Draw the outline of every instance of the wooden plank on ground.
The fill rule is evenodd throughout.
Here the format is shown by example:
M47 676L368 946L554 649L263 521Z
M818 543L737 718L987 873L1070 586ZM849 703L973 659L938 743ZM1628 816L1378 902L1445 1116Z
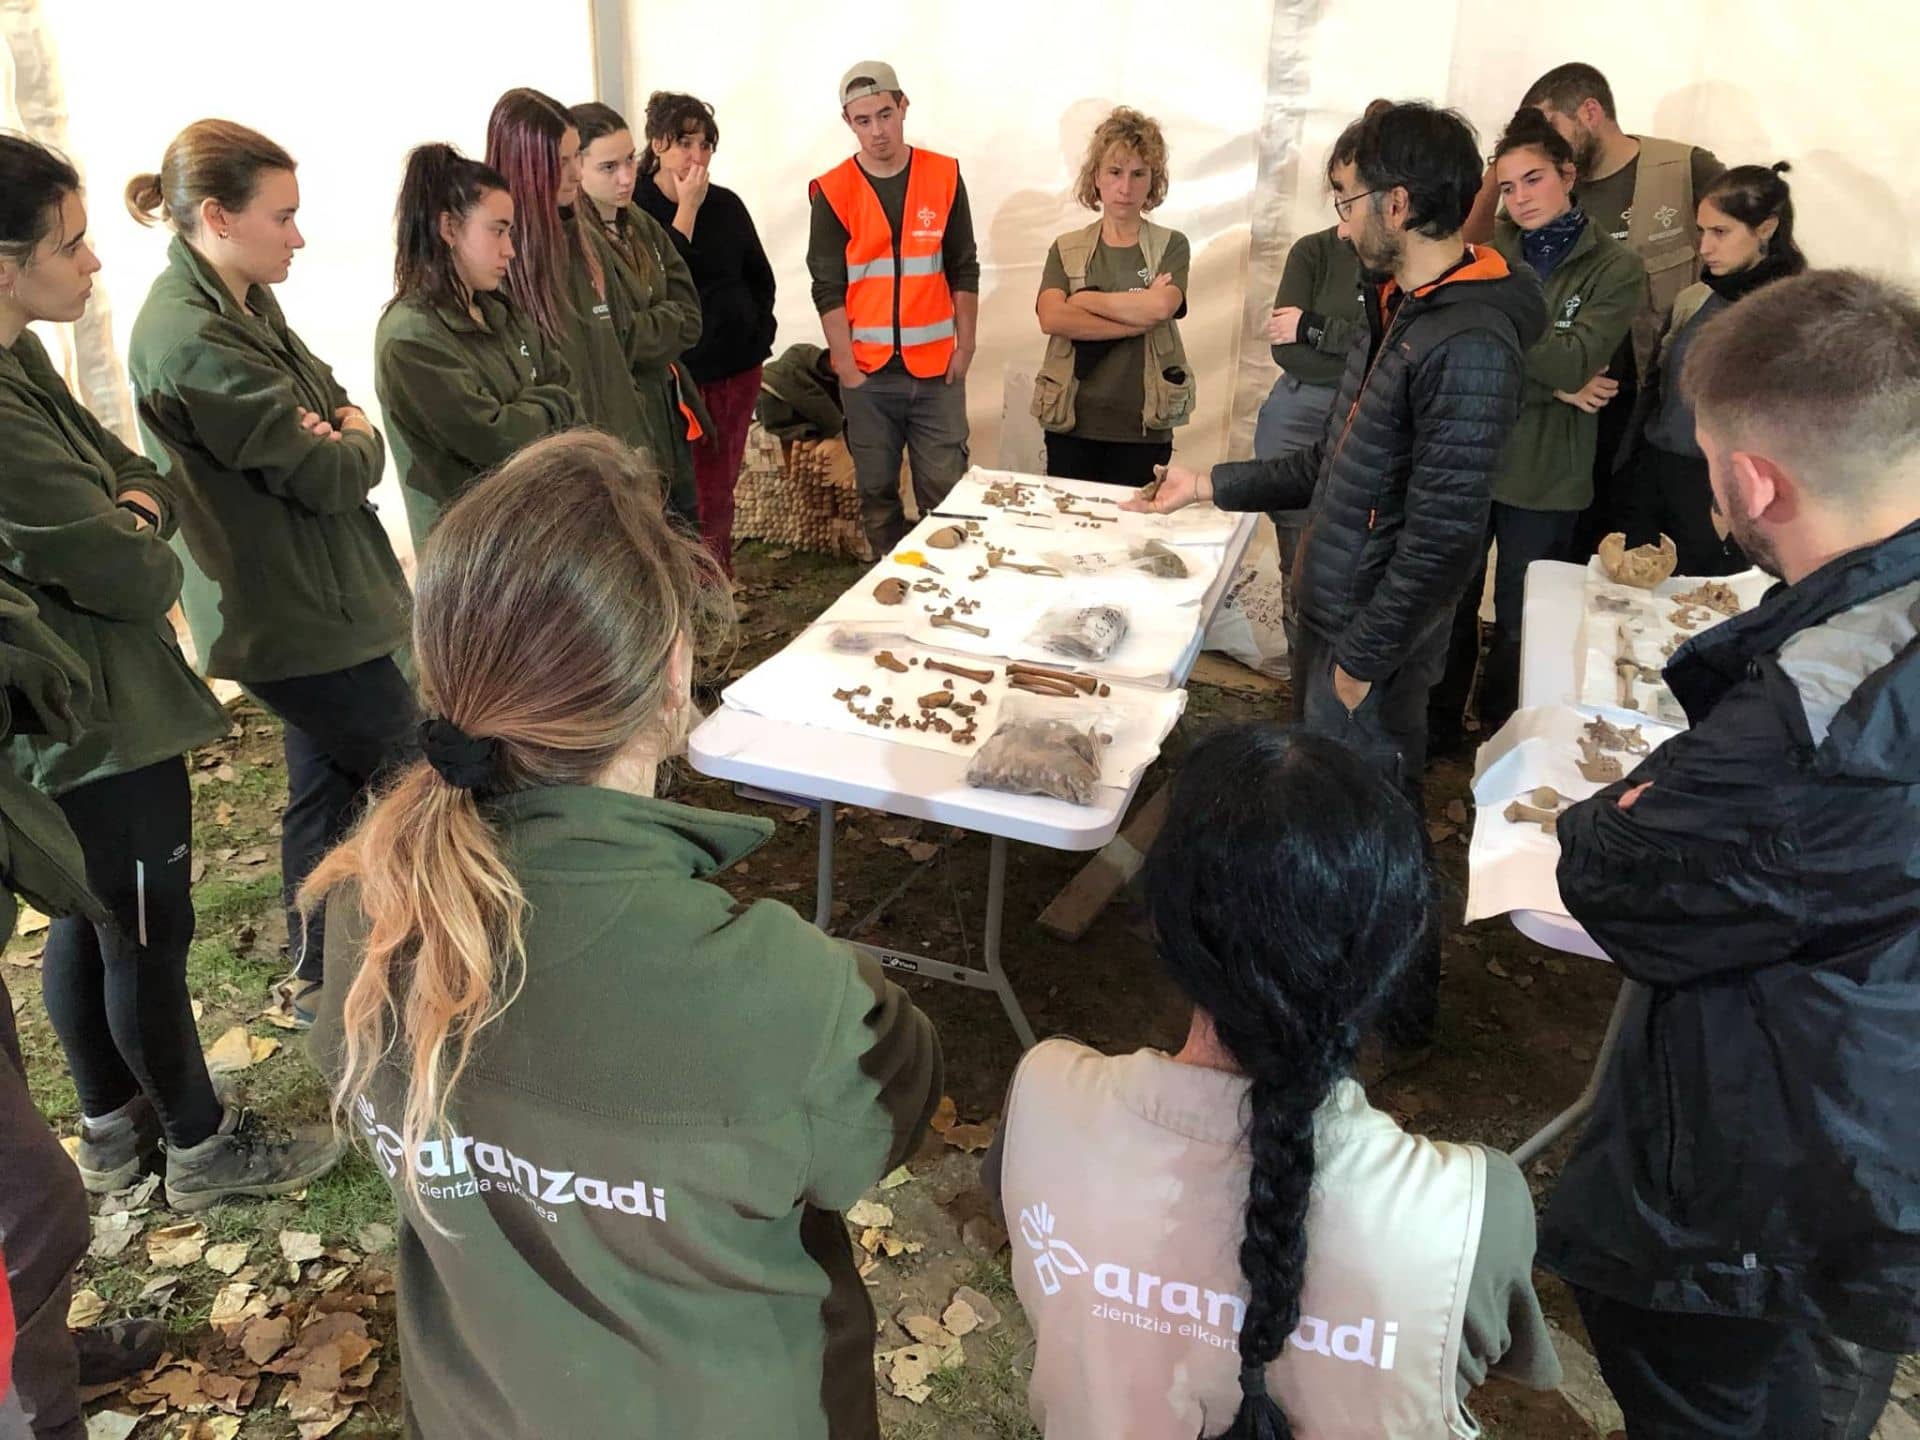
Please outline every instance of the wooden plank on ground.
M1109 902L1133 878L1164 822L1172 793L1169 781L1140 807L1131 820L1055 897L1037 919L1040 927L1058 938L1077 942Z
M1203 684L1231 690L1255 693L1275 693L1283 687L1283 682L1253 669L1230 657L1212 652L1205 652L1199 656L1189 675L1189 682Z

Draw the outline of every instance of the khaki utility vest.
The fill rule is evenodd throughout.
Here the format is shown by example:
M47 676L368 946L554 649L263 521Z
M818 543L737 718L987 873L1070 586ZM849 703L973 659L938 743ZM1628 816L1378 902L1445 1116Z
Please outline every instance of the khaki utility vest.
M1692 146L1654 137L1634 136L1640 146L1627 245L1643 258L1649 278L1648 301L1634 320L1632 334L1639 376L1645 378L1661 331L1680 293L1699 279L1697 203L1692 184Z
M1176 322L1167 319L1145 331L1143 429L1150 431L1168 430L1190 421L1196 391ZM1036 378L1031 412L1046 430L1057 433L1072 432L1077 422L1074 405L1079 383L1074 374L1075 342L1063 336L1049 336L1044 358ZM1069 296L1085 288L1087 268L1100 240L1101 223L1096 220L1091 226L1058 237L1056 243L1065 269ZM1146 268L1156 275L1172 232L1166 228L1142 219L1140 243Z
M1187 1066L1151 1050L1112 1058L1062 1039L1029 1050L1015 1078L1003 1127L1002 1195L1012 1239L1014 1284L1038 1340L1029 1403L1048 1440L1110 1440L1114 1436L1218 1436L1240 1405L1238 1339L1247 1293L1238 1260L1250 1171L1243 1136L1248 1082L1242 1077ZM1308 1221L1308 1256L1299 1327L1268 1370L1269 1386L1301 1434L1327 1440L1478 1436L1480 1428L1457 1398L1457 1366L1485 1199L1486 1161L1481 1149L1407 1135L1350 1080L1339 1082L1316 1118L1316 1170Z

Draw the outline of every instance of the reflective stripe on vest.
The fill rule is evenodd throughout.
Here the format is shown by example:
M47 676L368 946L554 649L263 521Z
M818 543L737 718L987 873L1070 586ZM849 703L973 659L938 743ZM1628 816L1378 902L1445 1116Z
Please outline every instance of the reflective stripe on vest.
M949 157L915 148L910 159L900 236L896 237L870 181L852 157L813 183L848 233L846 306L856 365L867 374L882 368L898 349L910 373L925 379L944 374L952 358L955 338L954 301L945 275L943 239L958 187L958 165Z

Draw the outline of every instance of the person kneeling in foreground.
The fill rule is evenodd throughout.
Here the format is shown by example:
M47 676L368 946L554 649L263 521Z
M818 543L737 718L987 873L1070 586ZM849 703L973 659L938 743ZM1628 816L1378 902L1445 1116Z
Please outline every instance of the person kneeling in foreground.
M1749 558L1780 581L1758 606L1688 640L1664 672L1691 723L1626 777L1560 816L1558 886L1570 912L1640 991L1627 1011L1589 1123L1563 1174L1544 1223L1541 1262L1569 1281L1632 1438L1820 1434L1817 1349L1836 1339L1883 1354L1860 1368L1890 1384L1893 1357L1920 1348L1920 880L1920 302L1910 290L1856 272L1828 270L1775 281L1705 323L1689 352L1681 384L1708 466L1714 509Z
M702 1436L879 1437L871 1370L874 1319L840 1213L911 1150L943 1090L940 1050L931 1024L871 960L824 936L781 903L737 903L712 880L771 834L767 819L704 811L654 798L655 773L690 728L693 657L729 593L710 557L664 517L657 476L615 438L578 431L531 444L448 509L421 552L414 635L426 757L402 774L302 892L340 917L313 1042L342 1120L364 1135L400 1204L399 1320L409 1434L441 1437Z
M1532 1386L1556 1385L1561 1374L1530 1279L1535 1227L1527 1183L1504 1154L1405 1134L1350 1077L1361 1035L1434 919L1419 819L1391 781L1337 741L1251 725L1214 735L1197 747L1178 776L1168 823L1146 864L1145 887L1160 956L1194 1008L1186 1046L1174 1057L1151 1049L1112 1058L1059 1038L1030 1050L1013 1080L1003 1128L982 1180L1000 1194L1014 1242L1014 1283L1038 1340L1029 1402L1048 1439L1239 1437L1424 1437L1478 1433L1461 1399L1492 1370Z

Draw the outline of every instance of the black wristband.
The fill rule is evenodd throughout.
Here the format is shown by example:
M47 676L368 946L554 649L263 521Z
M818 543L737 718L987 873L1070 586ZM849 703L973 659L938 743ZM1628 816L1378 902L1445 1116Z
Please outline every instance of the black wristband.
M1325 335L1327 321L1325 315L1309 310L1303 310L1298 323L1298 331L1300 338L1315 348L1320 348Z
M160 516L146 506L130 499L117 500L117 506L128 511L145 520L151 528L157 532L160 527Z

